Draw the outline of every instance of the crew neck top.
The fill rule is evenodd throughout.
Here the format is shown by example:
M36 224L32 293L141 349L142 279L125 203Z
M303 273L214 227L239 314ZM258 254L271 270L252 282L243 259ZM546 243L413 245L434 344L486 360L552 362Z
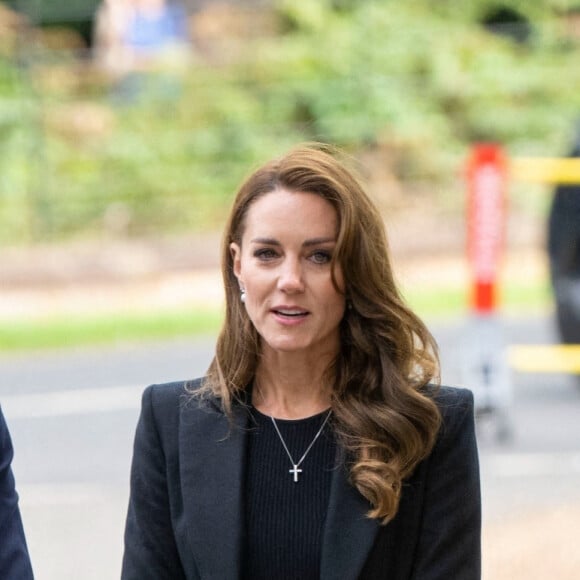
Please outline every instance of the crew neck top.
M317 580L320 576L320 560L323 529L327 511L333 469L336 469L336 444L331 427L332 416L298 468L298 481L294 481L293 464L287 454L270 417L252 408L253 423L248 434L245 483L245 519L244 580ZM329 412L325 411L313 416L296 420L275 419L277 426L295 463L299 461L321 427Z

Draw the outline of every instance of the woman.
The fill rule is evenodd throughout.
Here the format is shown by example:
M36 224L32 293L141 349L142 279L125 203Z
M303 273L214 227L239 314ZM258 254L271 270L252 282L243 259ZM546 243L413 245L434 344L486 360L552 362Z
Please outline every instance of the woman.
M128 579L375 579L477 579L480 575L480 495L472 400L470 391L431 386L437 371L436 344L424 325L404 304L393 280L382 219L357 181L337 157L321 147L301 147L259 169L240 187L225 231L223 269L226 297L226 318L207 377L192 382L153 386L146 389L135 443L122 578Z

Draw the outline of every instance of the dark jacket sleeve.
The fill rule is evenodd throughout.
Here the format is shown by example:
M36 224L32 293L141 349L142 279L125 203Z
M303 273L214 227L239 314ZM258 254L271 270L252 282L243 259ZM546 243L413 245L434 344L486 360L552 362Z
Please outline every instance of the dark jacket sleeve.
M167 464L156 414L160 412L155 403L155 392L153 387L148 387L143 394L141 414L138 422L135 439L130 484L130 498L124 538L125 546L121 576L122 580L178 580L186 578L181 563L175 539L171 517L167 472ZM176 416L178 403L176 397L174 407Z
M18 506L18 497L15 487L15 483L11 467L13 455L13 448L9 432L3 416L0 409L0 579L5 580L28 580L34 578L28 552L21 518Z
M481 576L481 508L479 467L475 431L472 392L462 389L443 389L438 401L443 417L443 424L438 441L429 459L422 520L412 578L416 580L479 580Z

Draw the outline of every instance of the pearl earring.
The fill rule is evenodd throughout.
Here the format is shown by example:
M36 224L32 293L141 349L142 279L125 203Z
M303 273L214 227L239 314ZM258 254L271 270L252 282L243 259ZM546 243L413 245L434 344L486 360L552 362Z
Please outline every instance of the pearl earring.
M241 302L244 303L246 302L246 293L244 289L241 289L240 298Z

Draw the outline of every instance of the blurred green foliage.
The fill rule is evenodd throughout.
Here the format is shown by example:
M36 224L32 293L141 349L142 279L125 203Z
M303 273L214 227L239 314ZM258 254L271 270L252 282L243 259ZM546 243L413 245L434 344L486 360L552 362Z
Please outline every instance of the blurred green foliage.
M0 243L7 244L109 233L133 235L219 227L236 185L253 166L303 140L333 142L356 155L375 150L404 189L412 190L418 183L450 206L461 188L457 176L470 143L480 140L500 141L513 154L557 155L566 151L580 107L580 42L566 27L564 0L500 3L518 11L529 23L531 33L524 42L490 32L481 23L498 3L480 0L459 4L450 0L397 2L393 0L280 0L272 4L278 33L246 38L235 44L235 56L210 64L199 55L184 73L134 74L113 85L97 74L88 59L65 53L39 50L34 43L20 43L15 50L0 52Z

